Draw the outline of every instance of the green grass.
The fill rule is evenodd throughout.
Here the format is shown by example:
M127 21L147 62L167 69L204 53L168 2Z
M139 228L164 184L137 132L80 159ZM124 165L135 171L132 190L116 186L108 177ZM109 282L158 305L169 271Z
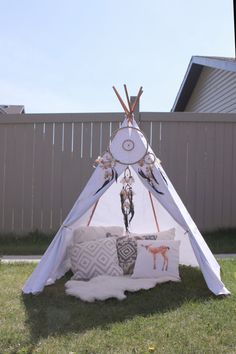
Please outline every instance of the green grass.
M220 298L211 294L207 288L200 271L189 267L181 267L182 282L162 284L153 289L136 293L128 293L127 299L121 302L111 299L103 302L87 303L81 301L76 298L64 295L64 284L69 276L63 278L53 285L45 288L44 292L37 296L21 295L21 287L36 265L30 264L18 264L12 265L0 264L1 287L0 294L0 353L46 353L67 354L71 352L83 354L127 354L131 353L146 354L150 345L155 347L154 353L176 354L203 353L236 353L236 338L235 334L236 322L236 260L222 260L223 276L226 286L232 291L232 296Z
M52 239L55 233L48 235L43 233L36 230L37 231L32 232L27 235L19 236L14 234L0 235L0 255L40 255L44 253ZM207 233L202 233L205 239L213 253L236 253L236 229L226 229L224 230L218 230L213 232Z

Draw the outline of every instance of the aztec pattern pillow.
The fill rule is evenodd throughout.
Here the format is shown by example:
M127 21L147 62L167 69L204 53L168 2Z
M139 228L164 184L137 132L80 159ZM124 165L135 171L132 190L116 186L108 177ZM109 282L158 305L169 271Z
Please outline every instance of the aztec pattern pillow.
M86 280L90 279L99 275L105 275L118 276L123 275L123 271L120 267L118 263L117 251L116 246L116 239L112 238L102 239L97 241L93 241L78 243L70 248L71 269L74 274L72 279L77 280Z
M179 270L179 251L180 241L170 240L165 240L149 241L145 240L143 241L137 241L138 249L137 259L135 263L134 271L132 277L135 278L156 278L160 280L160 282L169 281L180 281Z
M155 240L157 235L153 234L155 235L138 236L130 237L121 237L117 239L117 253L120 267L122 268L125 275L130 274L132 274L137 256L137 239Z

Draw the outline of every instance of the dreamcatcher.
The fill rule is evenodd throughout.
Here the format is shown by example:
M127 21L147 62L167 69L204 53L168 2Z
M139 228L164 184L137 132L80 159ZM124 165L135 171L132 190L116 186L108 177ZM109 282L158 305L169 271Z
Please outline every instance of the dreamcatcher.
M124 176L121 181L123 185L121 192L120 191L121 209L123 214L125 227L126 228L126 232L129 232L129 227L130 223L134 216L134 208L133 197L134 193L132 187L134 183L134 179L131 174L130 168L126 167L124 174Z
M156 161L156 159L160 165L160 161L156 158L154 154L150 152L148 152L144 157L143 159L139 161L139 166L142 167L138 169L138 172L141 177L146 181L153 190L159 194L163 195L163 191L162 193L158 188L159 183L157 179L154 174L153 169ZM163 175L161 174L162 178L166 181ZM162 172L160 170L160 169L158 169L160 173Z
M134 111L139 98L142 93L142 86L133 104L130 102L126 85L124 85L126 95L128 103L128 109L116 89L113 87L116 94L125 111L126 117L126 126L125 124L114 132L111 137L111 142L103 156L99 156L95 162L94 168L98 166L104 170L104 181L95 193L94 195L98 193L105 188L108 184L114 180L117 182L118 176L116 169L116 165L123 165L127 166L124 173L124 176L121 182L123 185L122 189L120 193L121 205L126 231L128 231L129 225L134 216L134 209L132 184L134 183L134 179L128 166L139 164L138 172L141 179L156 193L163 195L160 180L161 177L167 185L167 180L159 167L160 162L151 151L145 135L138 127L133 124Z
M104 181L103 185L94 193L96 194L102 190L108 184L109 184L114 178L117 183L118 175L118 174L115 168L116 162L113 158L111 154L109 152L105 152L102 157L100 156L96 159L93 167L95 168L98 166L100 166L104 171Z

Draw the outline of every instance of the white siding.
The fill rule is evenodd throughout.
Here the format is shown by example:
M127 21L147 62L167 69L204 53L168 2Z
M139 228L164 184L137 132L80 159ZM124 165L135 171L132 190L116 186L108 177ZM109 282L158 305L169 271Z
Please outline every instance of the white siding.
M214 112L225 113L236 112L236 73L223 70L204 67L201 73L196 85L185 109L185 111L192 112Z

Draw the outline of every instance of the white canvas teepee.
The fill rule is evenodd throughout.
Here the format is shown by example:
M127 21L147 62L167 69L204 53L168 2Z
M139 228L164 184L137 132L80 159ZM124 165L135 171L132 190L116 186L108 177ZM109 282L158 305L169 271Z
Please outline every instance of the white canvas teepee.
M126 117L120 129L115 133L107 151L98 161L98 165L75 204L39 263L23 287L22 292L35 294L41 292L45 286L53 283L67 272L71 267L68 255L68 248L71 244L73 231L80 226L93 225L123 225L123 216L120 210L120 194L121 186L119 182L128 165L135 181L133 189L135 193L133 199L135 211L130 227L130 231L138 233L145 232L156 232L157 228L163 230L176 227L176 239L181 241L180 252L180 264L196 266L200 267L208 287L215 295L226 295L230 293L225 287L220 276L220 267L207 245L159 162L134 119L133 112L136 104L142 92L141 88L132 108L128 99L129 109L125 105L116 90L117 95L126 113ZM127 98L128 94L125 86Z

